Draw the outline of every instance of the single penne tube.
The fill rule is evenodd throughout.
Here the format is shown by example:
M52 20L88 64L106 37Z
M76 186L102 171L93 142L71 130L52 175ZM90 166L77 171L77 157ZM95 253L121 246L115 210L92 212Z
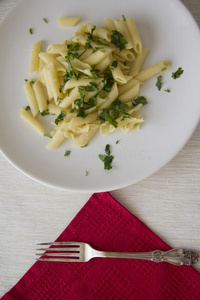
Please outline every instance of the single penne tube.
M57 74L56 69L53 63L51 61L47 66L47 76L48 76L51 87L52 92L55 102L57 103L59 98L63 98L63 94L61 93L59 89L60 87L60 82Z
M109 134L110 132L110 123L106 122L100 125L100 134L103 136L105 136ZM113 128L115 129L114 125Z
M123 60L128 62L130 61L134 61L135 59L135 55L132 50L124 49L123 48L120 52L118 48L116 48L113 52L118 56L116 57L120 57Z
M152 77L156 75L162 71L162 70L166 68L166 69L170 66L170 62L166 60L162 60L164 61L161 61L144 70L140 71L134 78L142 82L143 82Z
M39 111L38 103L30 80L28 80L24 85L24 89L26 96L28 100L29 105L31 110L31 112L34 118L38 113Z
M129 18L127 18L126 22L128 30L132 40L133 45L133 49L134 49L137 54L138 52L138 54L142 52L142 45L140 36L136 25L134 21L130 16Z
M33 72L38 70L39 68L39 54L41 51L41 47L42 43L43 42L39 41L38 42L32 45L31 50L30 59L29 74L33 73Z
M86 30L85 29L85 25L84 24L80 24L80 25L77 30L77 31L73 33L73 37L76 37L78 35L83 35L84 34Z
M123 18L116 18L114 21L117 31L119 31L123 36L123 37L127 42L127 44L125 44L125 48L128 49L132 49L133 47L133 42L130 35L126 22Z
M140 71L142 67L144 61L149 51L149 48L143 48L141 53L136 56L135 60L134 60L129 72L129 75L133 77L137 75Z
M78 146L82 147L88 144L91 139L96 133L99 129L99 126L95 124L91 124L90 123L88 132L83 133L77 138L73 144L73 146Z
M112 50L106 49L99 49L99 50L93 53L82 61L86 63L88 64L91 65L97 64L105 58L108 54L112 52Z
M47 100L44 93L41 82L38 80L37 79L33 85L33 90L34 90L37 102L38 103L39 111L42 112L47 109Z
M120 117L116 119L117 122L119 127L121 127L125 125L130 124L134 125L136 124L140 124L145 121L141 118L136 117L134 118L125 118L123 121L122 117Z
M118 87L119 95L119 96L131 88L140 83L139 81L133 78L130 80L125 84Z
M114 30L116 30L116 28L115 24L113 20L109 18L104 18L104 22L107 30L111 32Z
M90 82L94 82L98 84L100 82L104 79L100 78L94 79L87 78L84 76L83 76L78 79L78 80L73 78L67 81L63 89L64 94L66 91L75 87L81 87L89 85Z
M67 50L67 46L64 44L52 44L48 45L48 46L46 50L47 53L54 54L60 54L61 52L65 52L65 54Z
M118 63L116 67L114 67L110 66L110 69L112 73L112 75L117 84L121 85L127 83L127 81L123 73L122 72L121 68L120 67Z
M67 113L67 109L61 107L52 103L49 103L48 106L48 108L47 108L50 114L53 115L60 115L62 109L65 113L66 115Z
M43 85L47 85L45 83L45 79L43 75L43 69L46 64L45 63L42 59L39 58L39 62L38 77L40 81L41 81Z
M41 72L42 77L43 79L43 83L46 87L48 98L48 99L50 102L53 98L53 94L51 85L48 74L47 66L46 63L42 71Z
M46 146L47 149L55 149L61 145L64 142L65 138L64 133L59 127L58 129L50 140Z
M139 91L140 84L136 84L136 85L126 91L122 94L120 96L120 100L126 102L127 102L134 98L138 95Z
M93 35L109 42L111 42L110 34L109 31L104 28L96 26L94 28L94 25L90 23L86 23L85 26L86 32L87 32L91 33L91 31Z
M40 123L31 115L23 108L21 108L19 112L20 118L23 120L30 126L38 133L42 136L44 136L45 130L44 126Z
M66 71L66 70L62 64L61 65L52 54L44 52L41 52L39 55L39 56L46 64L53 63L59 76L64 75L65 75Z
M76 59L73 59L72 63L72 67L76 70L85 74L89 76L92 76L91 72L90 69L91 71L91 66L88 64L83 62L78 59L74 58Z
M69 125L69 129L75 132L77 128L78 127L84 124L93 123L95 121L96 121L98 115L97 112L94 112L94 113L87 115L84 119L80 117L76 117L72 119L71 120Z
M63 56L59 55L61 56L56 57L56 59L61 65L62 63L62 65L67 71L68 65L68 64L66 60Z
M118 95L118 90L116 82L112 85L111 90L107 95L105 99L104 103L101 104L99 108L99 113L101 113L101 111L104 107L105 108L109 107L114 100L117 99Z
M73 17L66 16L62 17L59 17L58 20L58 24L61 26L74 26L79 22L81 18L79 17Z
M97 64L95 68L98 70L100 70L100 73L104 72L108 67L111 63L112 59L112 53L109 53L106 57Z
M65 98L61 101L62 102L58 105L63 108L68 108L76 99L80 98L80 94L78 90L78 87L74 87L76 88L73 88L67 96L65 96Z

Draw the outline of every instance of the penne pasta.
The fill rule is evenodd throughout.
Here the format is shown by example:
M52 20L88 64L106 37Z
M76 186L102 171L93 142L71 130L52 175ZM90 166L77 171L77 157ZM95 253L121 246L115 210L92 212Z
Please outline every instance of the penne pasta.
M166 69L169 68L170 64L170 62L166 60L159 62L144 70L143 70L140 72L134 77L135 79L140 81L143 82L152 77L156 75L162 71L162 70L166 68Z
M33 116L34 117L38 114L39 110L38 103L32 86L34 83L34 81L32 81L28 80L24 85L24 89L26 96L28 100L29 105Z
M39 134L39 135L44 136L45 130L44 126L40 123L32 116L23 108L21 108L19 112L20 118L23 120Z
M81 18L79 17L71 17L66 16L62 17L59 17L58 20L58 24L61 26L74 26L79 22Z
M41 47L42 43L43 42L39 41L38 42L32 45L31 50L30 59L29 74L33 73L33 72L38 70L39 68L39 54L41 51Z
M55 149L67 141L74 140L73 146L85 146L98 131L103 136L111 133L119 128L125 133L138 129L144 120L138 112L147 101L144 96L138 97L140 87L146 80L159 73L170 66L170 61L164 60L142 70L143 64L150 49L143 48L137 27L133 19L123 17L112 20L104 17L105 26L97 26L90 23L81 24L73 34L71 40L64 40L57 44L51 44L47 46L46 51L41 52L41 40L32 46L29 70L31 72L38 71L38 78L26 82L24 86L25 93L31 110L31 114L24 109L20 109L20 117L40 134L44 136L45 128L37 119L39 115L56 115L55 120L50 122L54 127L51 140L46 146L47 149ZM78 17L59 17L59 26L74 26L81 19Z

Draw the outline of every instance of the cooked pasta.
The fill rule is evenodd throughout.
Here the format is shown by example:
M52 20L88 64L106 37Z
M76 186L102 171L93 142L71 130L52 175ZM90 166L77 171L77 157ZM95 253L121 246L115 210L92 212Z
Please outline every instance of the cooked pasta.
M46 146L47 149L55 149L67 140L74 140L72 145L82 147L89 143L92 137L99 131L102 136L107 135L120 128L125 133L138 129L144 120L138 112L145 103L146 99L142 96L138 97L141 85L148 79L166 69L170 66L169 61L164 60L142 70L144 60L149 52L149 48L142 48L142 44L137 26L132 18L121 17L114 20L104 18L105 26L96 26L90 23L81 24L70 40L63 41L59 44L51 44L42 53L41 42L34 44L31 49L30 73L38 70L38 79L33 81L29 80L25 83L24 88L30 108L30 113L22 108L20 112L20 117L41 135L45 134L45 127L36 119L38 114L45 115L49 114L55 116L53 123L54 129L51 133L51 139ZM75 26L80 19L79 17L60 17L59 26Z

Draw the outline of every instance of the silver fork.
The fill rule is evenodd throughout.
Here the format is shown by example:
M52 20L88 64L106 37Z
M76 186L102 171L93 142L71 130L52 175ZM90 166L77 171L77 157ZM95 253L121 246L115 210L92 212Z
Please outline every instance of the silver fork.
M172 249L168 251L155 250L151 252L137 252L133 253L125 252L113 252L99 251L93 248L89 244L82 242L74 242L70 241L66 242L41 243L37 245L50 246L60 246L58 247L44 248L36 249L40 251L45 251L45 253L38 253L35 255L40 255L39 261L48 261L71 262L86 262L93 258L101 257L106 258L123 258L136 259L149 260L155 262L167 262L178 266L185 265L192 265L198 262L200 258L200 253L196 252L198 251L183 249Z

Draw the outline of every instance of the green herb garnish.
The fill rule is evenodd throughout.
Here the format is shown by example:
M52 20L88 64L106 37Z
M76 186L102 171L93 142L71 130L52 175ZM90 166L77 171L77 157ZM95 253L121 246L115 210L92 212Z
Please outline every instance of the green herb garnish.
M87 177L89 173L86 169L86 175Z
M162 85L162 76L161 75L157 77L157 80L156 85L159 91L160 89L161 91Z
M58 125L59 122L63 120L64 120L66 114L65 113L62 109L61 112L55 120L55 124Z
M172 91L169 89L165 89L167 90L163 90L169 93Z
M172 76L171 77L175 79L179 78L183 73L184 71L180 66L177 71L172 73Z
M31 82L30 80L30 85L33 86L33 84L36 82L32 80Z
M71 152L70 150L66 150L64 156L69 156Z
M45 134L43 135L49 138L51 138L53 137L47 134Z
M126 19L124 15L122 15L123 20L126 21Z
M138 104L142 104L143 105L148 104L147 99L143 96L138 96L138 97L132 100L132 104L133 106L137 106Z
M29 32L32 36L33 32L32 28L29 28Z
M49 23L48 22L46 18L43 18L43 20L45 23Z
M49 113L49 109L47 109L41 112L42 117L43 116L51 114Z
M118 63L119 62L115 60L115 61L112 62L111 66L113 67L117 67Z
M104 168L105 170L109 170L112 169L112 165L111 164L114 158L111 154L110 156L111 151L110 150L110 146L108 143L105 148L105 151L106 155L99 154L98 156L101 161L104 162Z
M27 80L29 79L24 79L25 82L29 81Z
M112 33L110 37L111 37L111 42L117 47L121 50L120 51L125 48L125 44L129 43L123 38L123 36L120 32L116 30L112 30Z
M27 111L30 110L30 106L26 106L25 110Z

